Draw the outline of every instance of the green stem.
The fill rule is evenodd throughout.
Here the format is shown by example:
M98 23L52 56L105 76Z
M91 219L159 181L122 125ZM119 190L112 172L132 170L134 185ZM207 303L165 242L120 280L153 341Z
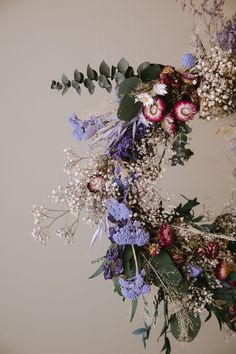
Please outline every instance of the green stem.
M139 272L138 264L137 257L134 245L131 245L134 258L135 262L136 272L137 275Z

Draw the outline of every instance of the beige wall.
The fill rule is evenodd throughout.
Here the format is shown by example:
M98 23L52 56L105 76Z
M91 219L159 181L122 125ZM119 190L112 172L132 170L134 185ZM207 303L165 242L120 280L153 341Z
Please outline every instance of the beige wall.
M51 189L64 182L62 170L64 148L72 143L78 150L85 149L73 141L66 117L73 111L85 117L87 111L97 113L106 95L101 93L90 98L84 91L82 99L73 92L63 97L49 90L50 79L58 77L63 71L70 74L76 66L84 71L88 62L96 67L104 57L108 63L116 63L122 55L135 64L148 60L178 65L180 56L188 47L191 23L175 5L175 0L96 0L0 0L0 36L1 52L0 56L1 170L0 304L0 354L119 354L144 353L141 342L129 333L142 321L140 308L136 323L131 326L128 321L129 307L113 294L111 283L98 278L93 281L87 279L95 267L90 264L91 260L102 254L105 242L89 252L90 232L83 224L73 247L66 247L61 240L53 236L46 248L34 242L30 235L32 227L31 204L47 202L47 196ZM185 168L177 168L167 171L162 187L173 193L183 193L189 197L198 195L201 200L213 205L213 210L219 210L221 204L229 200L230 190L235 185L231 176L232 164L226 155L227 149L223 136L214 134L220 122L207 123L195 122L192 143L196 154ZM208 326L203 326L199 337L191 347L173 343L173 354L187 353L198 354L232 354L236 352L236 339L227 344L224 340L224 335L219 333L216 322L212 320ZM160 348L156 343L154 331L146 353L158 353ZM227 7L228 14L236 10L235 0L229 0Z

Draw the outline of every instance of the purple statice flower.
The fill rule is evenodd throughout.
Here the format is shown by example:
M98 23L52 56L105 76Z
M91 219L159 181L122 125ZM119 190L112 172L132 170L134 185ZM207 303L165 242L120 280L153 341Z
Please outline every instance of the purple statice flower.
M201 274L203 271L203 269L199 266L191 264L188 264L187 267L189 274L190 278L196 278L201 275Z
M105 256L107 260L111 261L116 260L119 256L120 252L119 247L115 246L110 247L107 251L106 256Z
M100 118L92 116L87 120L81 120L74 114L73 114L69 117L69 121L73 129L73 135L77 141L86 140L87 140L91 138L96 134L98 130L102 128L104 125Z
M121 274L123 267L123 263L121 257L122 252L122 248L118 245L112 244L110 248L107 251L105 258L105 262L103 266L104 276L105 279L111 279L115 276L119 276Z
M226 25L223 30L218 33L217 35L217 39L221 47L225 50L229 50L231 49L233 54L236 55L236 17L226 23Z
M143 294L144 295L148 294L150 291L150 285L146 284L144 280L145 275L145 271L143 268L140 274L139 272L135 277L128 280L124 280L126 279L119 277L119 281L121 288L121 292L125 299L133 300L137 299L139 295Z
M133 140L131 136L125 136L119 141L115 147L115 150L113 154L112 155L114 159L128 158L132 158L132 153L131 149L133 145Z
M132 215L132 213L128 207L123 203L118 202L115 198L111 197L110 197L107 202L107 211L109 216L113 218L112 219L116 221L120 221L129 219Z
M121 273L123 268L123 264L122 259L118 258L118 260L117 258L114 264L113 272L114 276L119 276Z
M142 139L146 133L146 131L148 128L145 124L141 123L140 123L136 130L135 135L136 136L133 136L132 125L130 127L122 136L116 144L116 145L112 147L110 154L114 159L118 160L124 158L133 159L133 153L132 149L134 145L135 141Z
M185 53L182 57L181 61L183 66L188 69L192 68L196 63L196 58L193 54L189 53Z
M141 223L138 221L129 221L124 225L118 225L114 228L112 236L112 240L116 243L120 245L135 245L142 246L148 242L150 237L149 233L144 230L141 226Z
M105 280L113 279L112 278L113 276L111 267L109 263L105 263L103 266L103 275Z

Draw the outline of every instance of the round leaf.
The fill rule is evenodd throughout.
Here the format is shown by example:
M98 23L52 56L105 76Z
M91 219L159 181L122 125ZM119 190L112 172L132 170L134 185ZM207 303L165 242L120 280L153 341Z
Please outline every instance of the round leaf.
M119 97L123 96L125 93L130 92L141 83L141 80L137 77L131 77L122 81L119 86L119 90L118 93Z
M178 320L178 313L175 314L171 316L170 321L170 327L172 335L179 341L182 341L189 342L193 341L198 334L201 327L201 321L199 316L194 317L196 316L192 312L187 310L186 313L188 317L189 321L189 324L187 330L187 337L185 338L181 338L181 325ZM182 315L181 313L180 316Z
M142 105L140 102L136 102L135 104L135 100L133 96L132 98L128 93L125 93L119 106L117 115L120 120L129 121L135 117L137 116L141 109Z

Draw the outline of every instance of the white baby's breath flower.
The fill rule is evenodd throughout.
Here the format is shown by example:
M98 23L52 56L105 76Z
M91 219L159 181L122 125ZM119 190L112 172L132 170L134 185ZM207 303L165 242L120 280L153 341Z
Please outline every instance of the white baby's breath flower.
M142 102L142 104L146 107L150 107L153 103L153 98L147 93L142 93L138 94L135 98L135 102Z
M158 83L154 85L152 90L153 90L154 95L166 95L167 93L167 89L165 84L162 83Z

